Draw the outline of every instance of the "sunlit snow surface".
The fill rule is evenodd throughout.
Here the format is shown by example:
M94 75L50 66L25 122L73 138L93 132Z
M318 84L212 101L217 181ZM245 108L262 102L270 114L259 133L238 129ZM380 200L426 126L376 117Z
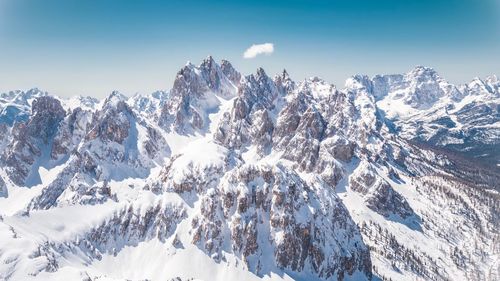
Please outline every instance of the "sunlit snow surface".
M45 271L46 263L44 257L33 258L32 254L46 241L53 243L63 243L76 240L79 236L109 218L115 211L132 204L138 208L151 205L158 200L181 200L177 194L169 193L159 197L151 192L141 190L145 181L141 179L127 179L120 181L112 181L108 184L117 194L118 202L108 202L98 205L60 207L42 211L31 212L29 216L23 216L24 210L31 199L40 193L41 188L53 181L64 165L63 164L50 170L40 167L41 184L28 188L13 186L9 187L9 197L0 199L0 257L4 262L0 264L0 277L10 280L81 280L89 277L101 280L166 280L177 277L192 280L294 280L284 272L280 275L273 273L262 278L248 271L238 259L229 257L226 262L216 262L195 246L190 243L188 234L189 220L185 220L178 228L185 246L181 249L172 246L172 237L165 243L155 239L132 246L125 246L116 256L103 254L100 260L91 261L81 252L67 252L59 260L59 268L53 273ZM174 153L180 155L172 168L176 171L175 180L182 180L185 169L202 169L206 166L222 165L227 149L214 143L209 136L181 136L177 134L169 134L167 140ZM221 112L210 114L211 123L217 121ZM225 101L221 106L224 110L228 109L231 101ZM158 174L160 167L151 170L151 178ZM212 125L210 130L216 129Z
M284 152L296 150L300 147L288 147L284 150L273 150L262 156L255 144L242 148L238 157L234 157L231 150L215 141L214 136L225 113L232 113L237 88L225 78L221 81L226 97L209 91L196 105L204 122L204 127L197 131L181 134L173 130L163 130L157 122L163 107L171 92L161 91L148 96L137 95L128 99L114 92L107 102L82 97L60 100L66 110L73 110L79 107L92 112L100 110L105 106L115 107L122 100L135 111L135 115L126 115L131 124L130 133L123 145L103 143L96 139L84 143L100 157L108 148L115 154L124 154L125 162L112 162L114 154L99 158L99 166L114 197L107 200L79 204L72 201L79 190L64 190L55 206L48 206L47 210L34 208L29 204L36 198L67 169L73 158L50 160L47 151L37 158L31 173L39 178L29 178L30 188L15 185L10 179L5 169L0 166L0 177L5 183L5 192L0 189L0 280L168 280L178 277L187 280L321 280L307 272L295 272L277 267L273 261L274 248L261 249L266 273L260 276L251 272L245 262L231 253L224 252L224 260L217 261L192 242L192 221L204 208L195 191L181 195L170 190L155 191L154 184L161 181L167 167L172 184L180 184L193 177L203 179L214 177L206 171L224 171L238 167L285 167L290 170L298 170L296 163L283 157ZM476 229L462 213L466 210L450 208L449 202L433 194L423 195L420 190L422 179L438 182L447 188L449 183L441 178L431 176L419 178L417 182L408 174L401 173L399 180L391 179L388 167L400 168L395 163L373 164L365 156L344 161L328 159L342 167L343 177L336 186L327 186L315 171L296 172L302 180L314 188L302 194L311 205L303 205L294 212L297 223L307 223L308 216L315 217L315 211L324 207L313 205L314 200L306 198L309 192L332 201L340 199L354 222L359 226L367 222L374 222L398 238L398 242L410 249L417 249L430 257L453 280L466 280L467 276L454 265L450 258L450 247L456 243L466 251L475 252L472 243ZM405 76L378 77L373 81L361 76L352 77L346 84L346 96L353 97L352 108L357 114L350 117L346 107L338 109L354 126L369 130L376 130L379 113L394 121L402 130L400 134L409 136L416 133L412 121L430 121L448 115L455 126L450 131L466 130L471 125L461 121L457 113L467 105L483 102L486 98L494 104L500 99L482 88L486 84L476 80L467 86L477 92L465 97L456 97L455 89L441 79L417 80L413 77L435 77L431 70L420 67ZM186 214L175 227L175 235L167 235L164 242L157 238L127 241L114 241L113 248L103 250L78 248L78 242L98 227L111 221L121 212L132 210L132 217L137 220L146 215L152 206L160 208L179 206ZM384 216L368 207L364 196L350 188L351 177L371 169L379 181L384 181L407 201L413 213L404 219L394 214ZM34 97L45 93L34 91L23 100L17 92L2 95L0 121L21 118L29 111L29 104ZM371 251L371 261L378 274L393 280L422 280L411 270L395 263L375 251ZM315 108L321 108L339 90L319 78L311 78L296 86L311 95ZM161 140L165 140L165 146L151 158L147 158L146 144L150 130L157 130ZM387 147L396 147L393 142L370 135L363 143L363 149L376 152ZM499 253L493 251L483 257L482 269L486 272L499 264ZM275 123L284 105L296 97L291 94L277 101L275 107L269 114ZM417 160L429 159L439 164L446 163L447 159L437 159L434 153L422 149ZM423 217L438 221L441 228L423 232ZM452 135L442 139L443 144L460 144L463 140ZM248 192L247 186L229 185L223 191ZM345 276L344 280L366 280L366 276L355 269L353 276ZM364 235L363 243L376 248L381 242ZM435 132L434 127L424 127L423 137L429 137ZM90 179L87 188L100 187L105 183ZM483 128L500 128L499 121L479 126ZM68 174L69 183L84 181L73 174ZM391 82L393 88L386 89L378 84L382 80ZM341 140L346 131L330 138L332 142ZM263 177L257 177L251 184L262 185ZM18 111L5 110L7 105L15 104ZM474 205L469 197L464 197L464 205ZM283 240L282 231L276 231L276 240ZM187 64L198 75L202 75L199 68ZM478 219L482 224L487 221L479 211ZM92 194L84 194L79 199L92 198ZM414 101L417 97L422 100L418 107ZM0 149L6 148L0 137ZM255 266L255 260L250 260L250 266ZM448 108L449 103L454 103L454 108ZM456 240L450 243L448 235ZM445 228L447 236L440 233Z

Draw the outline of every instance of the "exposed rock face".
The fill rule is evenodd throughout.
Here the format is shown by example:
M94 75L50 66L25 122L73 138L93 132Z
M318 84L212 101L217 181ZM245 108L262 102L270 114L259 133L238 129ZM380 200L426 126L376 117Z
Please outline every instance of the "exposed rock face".
M75 150L80 142L83 140L86 134L90 128L90 123L92 119L92 112L86 111L78 107L69 114L60 125L56 136L55 137L52 145L51 154L52 159L56 160L69 154Z
M238 90L238 96L234 99L231 111L224 113L221 121L218 126L214 136L216 140L228 147L238 149L252 142L258 144L258 154L263 155L268 151L274 128L274 124L270 117L275 108L275 102L279 95L278 89L271 78L269 78L261 67L255 75L248 76L243 79Z
M216 111L220 103L218 97L225 99L231 98L234 94L235 86L231 81L224 73L220 66L214 61L212 57L208 57L197 67L189 63L178 72L172 89L170 93L170 98L162 108L159 120L159 125L168 130L172 130L182 134L191 134L197 131L202 131L206 130L209 122L208 117L208 113ZM230 65L226 64L224 67L225 71L234 79L237 74L232 72Z
M2 149L3 150L8 144L9 143L12 136L11 137L10 128L5 124L0 124L0 133L1 131L0 138L0 149Z
M134 114L126 103L126 98L118 92L113 92L112 95L107 98L104 103L103 109L94 116L91 126L91 130L86 137L87 140L92 140L98 138L106 142L115 142L121 145L128 136L131 123L129 119L133 117Z
M133 173L131 175L142 177L146 176L150 168L154 165L153 160L163 161L159 158L169 153L168 146L159 132L140 117L126 104L125 98L117 93L110 95L105 102L103 108L95 114L88 133L85 138L85 142L79 147L79 154L86 171L90 171L97 179L102 180L119 179L126 176L121 173ZM123 171L119 173L114 172L113 167L109 167L109 162L122 167Z
M246 146L255 145L257 154L262 157L274 151L282 151L284 158L296 163L300 170L320 173L330 185L335 186L342 177L342 169L338 161L349 162L354 155L356 139L360 134L359 129L367 137L371 132L373 125L357 124L355 119L358 115L362 115L365 109L357 110L354 96L349 97L322 80L315 78L304 82L297 86L291 81L286 72L272 80L267 77L263 71L259 70L256 76L252 75L246 78L238 91L238 96L234 101L230 113L225 112L214 136L217 141L229 148L236 149L245 149Z
M1 176L0 178L0 198L2 197L6 197L8 196L8 192L7 187L3 179L2 178Z
M98 259L103 254L115 254L125 246L133 246L142 241L156 238L162 241L167 240L174 232L179 222L186 217L186 211L183 205L178 203L164 202L159 202L157 205L149 206L144 210L140 210L141 206L137 206L131 205L116 212L107 220L98 226L90 230L80 239L74 242L79 246L95 255ZM126 241L125 245L122 241Z
M159 184L155 183L147 189L157 192L165 191L178 193L189 200L195 193L200 203L199 210L193 211L196 215L190 219L192 230L191 241L213 258L220 261L225 259L224 253L232 253L245 261L246 267L259 275L267 274L275 268L300 272L304 271L309 272L321 278L342 278L357 271L363 272L369 276L371 266L368 251L340 199L332 191L332 187L326 184L307 184L298 174L288 167L280 164L276 167L243 165L233 169L229 163L237 162L228 149L218 148L219 152L210 154L214 159L207 162L198 162L196 154L182 154L175 156L162 172ZM272 249L273 258L266 257L267 248ZM340 251L333 249L346 248ZM341 253L352 253L347 256Z
M353 190L363 195L368 207L374 211L384 216L389 216L392 214L397 215L404 219L414 214L414 213L405 198L395 191L388 182L384 180L381 176L379 176L372 165L366 162L362 162L349 178L349 187Z
M57 175L54 180L45 187L40 194L33 198L29 204L28 211L70 205L100 204L110 199L116 201L116 195L112 193L107 184L111 180L122 180L128 177L146 177L155 162L161 163L164 157L170 153L168 146L160 132L145 121L132 110L126 103L126 97L117 92L113 92L104 102L101 109L94 113L77 108L70 113L61 124L52 146L52 159L59 161L66 161L64 168Z
M279 92L283 95L286 95L290 93L296 89L296 83L290 77L287 71L283 69L283 71L280 75L276 75L274 79L274 80Z
M31 136L36 136L41 138L43 142L47 143L57 130L57 126L64 117L66 113L61 104L59 100L49 96L44 96L34 100L32 106L32 114L27 126L27 134Z
M326 125L321 115L316 108L307 106L307 102L299 95L299 101L290 103L290 106L286 106L280 115L278 121L275 139L279 140L279 146L285 151L283 156L287 159L298 162L302 170L312 171L317 162L320 143L324 136ZM300 110L300 104L308 107ZM293 146L296 149L286 149ZM291 123L287 120L293 120Z
M324 147L334 158L345 162L349 162L352 158L354 156L354 152L356 147L355 143L348 140L342 137L336 136L328 139L324 142L322 147Z
M80 173L75 175L71 181L68 186L64 191L59 197L55 205L60 206L69 206L78 204L85 205L90 205L101 204L110 199L116 201L116 194L113 194L111 190L106 181L102 182L92 185L85 184L88 179L84 179L85 175Z
M89 195L92 193L87 192L92 181L92 176L87 176L77 175L83 170L81 161L76 156L67 161L69 161L68 165L64 168L50 184L42 190L41 194L33 198L28 205L27 212L31 210L48 209L59 205L62 200L59 199L66 189L74 191L76 193L86 197L86 202L90 199L85 195ZM77 201L75 195L70 195L71 199L63 201L69 201L73 202ZM94 200L98 202L103 200Z
M274 267L300 272L310 268L319 278L327 279L335 277L341 280L345 275L351 275L356 269L370 276L371 264L367 248L363 244L355 225L341 202L333 193L324 193L325 186L311 186L301 180L298 175L284 167L248 166L244 165L228 174L221 183L213 189L209 189L202 200L201 214L192 219L193 235L192 241L217 260L223 257L222 251L231 251L242 258L250 270L260 275L266 274ZM273 257L266 257L266 251L270 246L273 252ZM225 249L226 241L231 241L231 249ZM346 250L333 250L341 248ZM314 206L320 206L317 210Z
M57 131L58 125L63 119L66 113L61 105L60 101L50 96L41 96L34 100L32 106L32 115L26 123L18 123L12 131L13 135L13 139L6 149L3 156L8 167L7 171L12 181L19 185L24 185L26 179L30 173L31 167L35 162L36 158L41 157L49 144Z
M230 62L226 60L222 60L221 65L220 65L222 73L236 86L240 86L239 85L241 78L241 74L236 70L234 68Z
M84 231L81 235L70 241L62 243L47 242L40 246L28 256L32 259L46 260L46 264L43 270L47 272L56 272L59 268L58 260L68 253L83 253L85 256L85 262L91 263L95 260L101 260L104 255L115 255L125 247L137 246L138 243L148 240L155 239L165 242L174 232L179 222L186 217L186 212L182 203L166 202L160 202L152 206L148 206L143 209L144 206L132 204L118 210L100 224Z

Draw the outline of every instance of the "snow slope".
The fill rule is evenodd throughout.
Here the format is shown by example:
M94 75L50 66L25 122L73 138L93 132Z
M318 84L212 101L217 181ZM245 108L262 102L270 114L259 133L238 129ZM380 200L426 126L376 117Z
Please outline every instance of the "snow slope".
M254 75L242 76L227 60L217 64L211 56L197 66L189 63L178 72L172 90L128 98L115 91L103 101L80 97L64 100L36 90L2 94L0 100L1 119L0 154L0 280L497 280L500 276L499 236L500 176L496 148L500 141L498 107L500 85L497 78L477 79L466 85L452 86L430 68L418 67L406 74L369 77L357 75L347 80L345 88L341 90L317 77L295 83L285 71L271 78L260 67ZM39 181L32 181L32 175L39 175ZM11 105L17 110L4 110Z

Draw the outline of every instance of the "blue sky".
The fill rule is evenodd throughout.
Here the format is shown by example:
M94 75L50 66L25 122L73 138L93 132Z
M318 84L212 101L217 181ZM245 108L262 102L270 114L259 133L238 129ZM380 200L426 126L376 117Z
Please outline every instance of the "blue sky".
M312 76L319 76L342 87L346 78L357 73L368 74L405 72L417 65L432 66L453 83L467 82L474 77L500 73L500 0L342 0L320 1L291 0L287 1L204 1L191 0L177 1L136 0L0 0L0 91L37 87L65 97L78 94L102 97L117 89L129 95L137 92L146 93L159 89L169 89L178 70L189 60L196 64L209 54L219 60L226 57L244 74L252 73L261 65L271 75L285 68L297 81ZM274 52L270 55L263 55L250 59L243 59L243 52L253 44L274 43Z

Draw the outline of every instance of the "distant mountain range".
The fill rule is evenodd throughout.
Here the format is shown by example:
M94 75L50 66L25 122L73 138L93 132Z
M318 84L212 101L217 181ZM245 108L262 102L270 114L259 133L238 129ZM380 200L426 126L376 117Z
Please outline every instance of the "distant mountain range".
M253 74L244 77L225 59L219 64L210 56L197 66L189 63L178 72L171 90L130 97L114 92L102 101L88 97L60 98L37 89L0 94L0 280L369 280L500 280L500 82L495 75L458 86L448 83L432 69L420 66L403 75L352 76L341 90L317 77L298 82L291 79L286 71L270 78L261 67Z

